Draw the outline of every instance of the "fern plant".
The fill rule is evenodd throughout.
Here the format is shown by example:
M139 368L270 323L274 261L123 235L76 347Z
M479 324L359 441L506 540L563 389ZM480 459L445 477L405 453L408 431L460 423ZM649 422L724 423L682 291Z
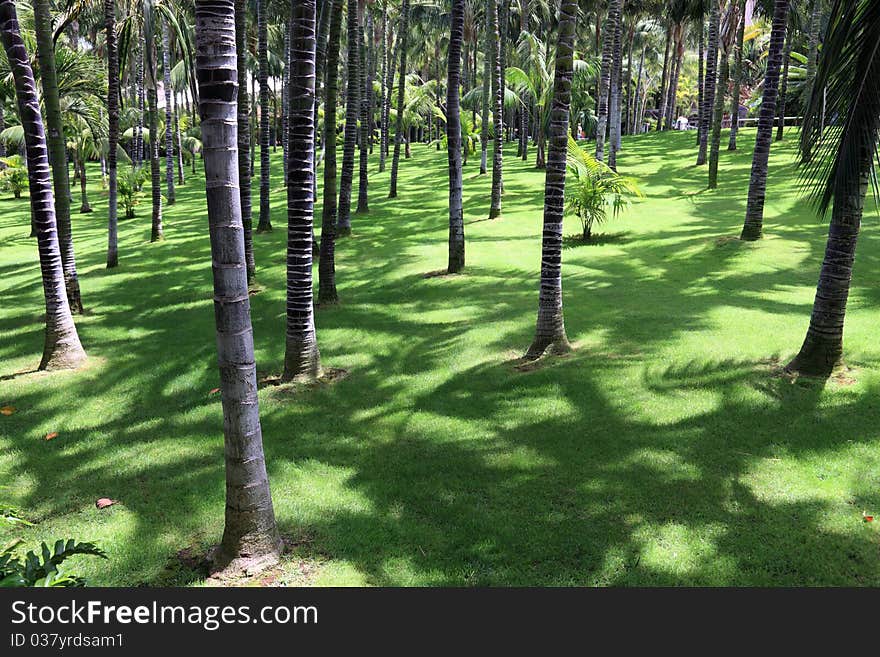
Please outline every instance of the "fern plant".
M82 587L86 582L82 577L62 571L62 563L73 555L89 555L107 559L106 554L94 544L86 542L77 543L73 538L66 541L58 539L51 550L45 542L41 543L40 556L32 550L27 552L23 559L14 555L13 551L21 541L10 544L0 552L0 587Z

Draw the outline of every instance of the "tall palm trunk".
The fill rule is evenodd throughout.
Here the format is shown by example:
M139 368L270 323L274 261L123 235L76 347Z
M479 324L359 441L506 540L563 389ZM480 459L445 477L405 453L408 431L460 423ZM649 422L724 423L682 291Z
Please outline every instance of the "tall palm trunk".
M338 91L338 72L343 0L332 0L330 11L325 72L325 100L324 133L325 153L323 178L322 211L319 269L319 303L323 305L336 303L338 299L335 276L335 249L337 198L337 152L335 147L336 131L336 115Z
M319 0L317 41L316 52L316 85L315 104L313 114L313 120L316 131L314 153L314 197L317 202L317 175L319 159L318 154L318 144L320 140L322 149L326 149L327 143L323 138L323 134L318 134L319 116L320 103L324 93L323 87L325 79L327 44L327 34L329 30L331 4L331 0ZM313 234L313 256L319 256L319 245Z
M715 95L717 83L717 70L719 46L720 0L709 0L711 4L710 11L705 70L705 75L703 83L702 114L700 121L699 144L699 151L697 161L698 166L706 163L707 157L709 135L715 102Z
M290 40L292 53L288 105L289 109L288 168L286 176L288 201L286 344L283 381L302 378L314 381L321 373L320 359L315 329L313 296L312 257L314 205L313 184L315 76L316 70L316 0L300 0L291 4L290 23Z
M205 147L206 191L214 286L214 300L221 396L224 417L226 484L225 526L222 541L214 556L214 567L252 570L274 564L279 560L282 543L277 529L263 450L257 391L257 380L238 185L237 130L237 68L234 0L197 0L196 5L196 37L201 123Z
M360 53L359 42L361 17L358 0L347 0L347 72L346 95L346 111L342 165L338 208L337 231L338 236L348 236L351 232L351 200L354 172L355 151L358 139L358 116L360 112Z
M66 145L64 136L55 58L50 0L34 0L33 5L37 49L46 115L46 133L49 160L52 170L59 242L63 266L66 291L71 312L80 314L83 310L75 257L70 215L70 201L71 197Z
M665 110L665 114L663 118L664 123L667 130L672 128L674 123L677 103L677 94L681 73L681 66L683 62L684 48L683 37L684 39L684 27L681 23L677 23L673 30L673 40L672 59L670 75L670 82L667 94L667 98L664 104Z
M602 31L602 54L598 95L598 115L596 141L596 159L604 162L605 154L605 144L609 110L609 101L613 64L615 34L621 13L622 0L609 0L608 13Z
M782 141L784 136L786 101L788 86L789 67L791 58L793 30L789 30L786 38L783 56L783 69L778 100L778 119L776 141Z
M664 118L666 114L666 107L668 96L667 85L669 77L669 67L670 53L672 42L672 25L670 21L666 28L666 44L661 78L660 93L660 104L657 123L656 130L660 131L664 129Z
M24 130L32 218L36 230L41 271L46 307L46 317L44 350L39 369L44 370L75 368L85 360L86 356L79 339L66 294L46 142L40 109L40 104L29 56L22 40L14 0L0 0L0 35L14 81L15 91L19 114Z
M105 31L105 44L108 60L108 146L107 161L108 183L108 235L107 268L115 268L118 264L118 188L117 151L119 136L119 60L116 33L115 0L104 0Z
M701 133L699 127L702 123L703 112L704 108L705 78L705 28L703 20L701 16L699 28L700 28L698 52L698 101L697 105L698 111L698 129L696 132L696 144L699 148Z
M504 109L503 98L504 94L502 60L502 43L499 30L500 22L499 1L505 0L490 0L489 29L492 35L492 86L494 98L493 107L494 132L493 151L493 167L489 218L494 219L501 215L502 206L503 176Z
M138 110L137 115L136 138L136 156L134 164L135 168L140 168L143 164L146 155L145 150L144 127L146 107L145 64L144 50L138 49L136 59L137 73L136 71L137 102Z
M822 13L822 0L812 0L811 18L810 22L809 31L808 59L806 65L806 77L804 93L803 97L808 99L812 97L815 80L817 64L819 36ZM803 146L801 155L804 162L809 162L812 158L812 151L811 144L808 143Z
M382 100L381 123L379 172L384 172L389 148L390 110L394 76L397 57L397 53L392 53L393 31L389 24L386 29L385 45L383 51L384 88ZM383 22L387 22L387 0L383 4Z
M634 103L631 127L631 134L640 134L641 122L640 117L641 113L640 106L640 97L642 85L642 79L644 71L645 58L647 50L647 44L644 44L640 56L638 71L638 76L636 81L634 97Z
M80 214L88 214L93 212L88 199L87 186L87 175L85 158L81 156L78 156L75 161L74 167L78 170L81 194L81 203Z
M252 285L255 275L255 261L253 247L252 203L251 180L251 159L250 104L247 81L247 12L248 0L235 0L235 17L237 72L239 83L237 89L237 138L239 178L239 192L245 254L245 262L248 284Z
M165 239L162 220L162 204L161 181L158 130L158 99L156 87L152 84L147 92L148 100L150 147L151 183L152 201L152 218L151 243Z
M176 161L178 179L177 181L180 186L185 185L185 180L183 152L183 142L180 127L178 110L177 93L173 93L172 99L173 130L177 156Z
M358 214L368 212L368 162L370 135L370 98L372 94L371 84L367 84L367 71L369 64L367 60L367 53L365 42L367 31L364 24L365 20L364 0L358 0L359 12L361 16L358 42L359 50L359 82L360 92L360 126L359 179L357 209Z
M775 115L783 46L785 38L789 4L789 0L775 0L773 21L768 52L763 94L751 172L746 214L741 236L742 240L756 240L762 236L764 206L768 171L768 163Z
M463 269L465 262L465 242L463 216L462 181L460 100L461 68L461 56L464 28L465 0L452 0L450 23L450 39L448 47L446 127L449 173L449 232L448 273L458 273Z
M620 103L622 56L621 40L622 36L622 16L618 14L614 32L614 36L612 52L612 67L610 84L609 117L610 126L609 135L609 146L608 163L611 168L616 171L616 159L620 144L621 134L621 112Z
M569 113L573 67L575 29L578 6L577 0L562 0L559 12L557 49L555 62L554 91L550 115L550 142L545 180L545 187L539 304L535 337L525 357L530 360L538 358L549 349L557 353L571 350L564 325L561 270L564 202ZM616 1L612 8L620 7Z
M270 201L270 144L269 140L270 124L270 92L268 80L268 14L269 0L257 0L258 26L258 62L259 102L260 191L259 219L257 233L272 231Z
M747 0L740 0L738 13L739 21L737 34L735 58L733 77L733 89L730 112L731 120L731 127L728 150L733 151L737 150L737 138L739 126L739 112L742 78L742 70L745 27L745 15Z
M165 103L165 151L166 197L168 204L173 205L176 201L175 191L173 118L170 58L170 42L167 22L163 20L162 25L162 49L163 71L163 87Z
M709 160L709 189L717 189L718 179L718 170L720 153L721 127L723 116L725 94L728 87L729 71L729 56L726 48L722 48L720 53L721 61L715 96L715 104L713 110L711 141Z
M395 138L390 184L389 198L396 198L401 145L404 138L404 110L407 54L408 42L410 0L403 0L401 9L400 24L400 31L398 36L400 57L399 66L399 81Z
M488 21L484 30L484 57L481 112L481 143L480 176L487 173L487 161L489 133L489 113L491 105L490 101L491 95L492 67L493 60L492 53L493 49L492 34ZM485 11L487 22L492 12L492 7L497 0L486 0Z

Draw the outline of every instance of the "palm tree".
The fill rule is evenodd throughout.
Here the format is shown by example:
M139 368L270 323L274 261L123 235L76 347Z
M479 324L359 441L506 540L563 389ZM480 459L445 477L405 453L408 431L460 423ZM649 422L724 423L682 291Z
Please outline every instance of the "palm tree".
M312 272L312 243L314 208L313 184L315 75L316 67L316 0L301 0L291 4L290 23L290 41L292 50L289 99L288 171L286 176L288 200L286 350L282 380L288 381L298 378L315 379L322 373L315 329Z
M342 169L341 173L337 225L337 235L344 236L351 234L351 199L354 171L355 150L358 138L358 116L360 111L359 64L359 42L361 15L360 17L358 0L347 0L347 38L348 42L347 61L346 109Z
M255 261L253 247L253 230L252 215L250 145L251 140L249 108L250 104L247 86L247 0L236 0L236 46L238 79L243 82L238 85L237 107L238 135L238 151L240 196L247 277L249 286L253 283L255 276Z
M396 64L399 57L398 52L392 53L393 30L390 25L386 25L385 40L383 51L383 58L384 84L380 122L380 147L379 172L384 172L389 146L389 133L391 98ZM388 0L383 0L383 24L390 23L388 16ZM399 52L399 37L396 48Z
M268 45L268 11L269 0L257 0L258 60L259 104L260 188L260 194L259 217L257 229L258 233L272 231L270 203L270 152L269 148L270 116L270 103Z
M708 0L710 5L705 72L703 83L702 106L702 112L700 120L699 137L699 149L697 161L698 166L706 163L707 159L709 133L715 104L715 97L717 81L717 68L719 49L720 11L720 4L723 0Z
M774 11L764 83L763 96L753 157L746 213L741 239L746 240L757 240L762 236L763 214L767 180L769 156L777 101L778 87L790 0L774 0Z
M492 179L489 218L494 219L501 215L501 209L503 185L503 155L504 121L503 117L504 103L504 92L502 68L501 38L499 34L499 0L489 0L489 13L488 30L491 36L492 81L493 99L493 131L494 135Z
M819 34L822 15L822 0L812 0L808 52L808 58L806 64L806 78L804 92L804 99L810 99L813 93L818 53ZM805 162L810 162L812 154L811 145L808 143L802 147L802 156Z
M710 150L709 159L709 189L717 188L719 158L720 154L721 134L725 97L728 88L729 76L729 52L737 25L738 16L735 6L731 3L726 9L724 19L720 24L719 47L720 67L715 94L715 100L711 120Z
M336 201L337 160L336 153L336 118L338 87L338 70L343 0L332 0L327 46L325 73L324 133L323 140L326 147L324 166L322 217L320 244L319 275L319 303L323 305L336 303L338 299L335 276Z
M397 184L401 145L404 138L403 132L404 106L406 82L406 73L408 30L410 0L403 0L401 10L398 40L398 49L400 53L399 70L399 80L397 110L395 138L390 185L389 198L397 198Z
M622 7L622 0L609 0L608 13L602 31L602 41L603 39L600 77L598 91L598 118L596 138L596 159L604 162L605 154L605 142L608 123L609 105L609 99L613 64L614 46L614 38L620 18Z
M46 370L78 367L87 357L78 336L67 297L60 249L48 155L38 95L29 56L22 39L16 11L15 0L0 0L0 36L14 81L17 104L25 138L32 219L36 230L46 309L45 341L43 354L39 369Z
M66 151L55 57L55 47L53 39L52 19L49 0L36 0L33 4L37 52L40 63L40 76L46 113L46 137L54 187L55 209L67 296L71 312L76 313L83 313L83 308L77 272L70 218L70 186Z
M834 0L821 56L807 105L801 135L801 151L807 150L811 145L816 154L806 170L806 179L813 183L820 211L823 216L834 201L827 243L808 331L801 349L786 370L803 375L827 377L842 360L844 322L857 241L865 200L877 155L877 145L880 132L880 4L871 0ZM825 130L822 122L827 88L827 114L840 116L833 126Z
M119 136L119 62L116 34L115 0L104 0L104 6L106 51L108 60L108 94L107 98L108 118L108 141L107 162L108 184L108 235L107 268L115 268L118 264L118 237L117 222L118 218L117 151Z
M152 212L151 242L164 240L164 233L162 221L162 203L158 132L158 106L155 47L156 0L147 0L144 4L144 24L143 31L145 39L145 62L147 94L147 103L149 118L149 135L151 178Z
M609 148L608 163L611 169L616 171L616 155L619 148L621 136L621 112L620 103L622 56L622 11L617 16L613 34L610 87L609 94Z
M739 113L743 67L743 55L746 21L745 14L747 6L747 0L739 0L738 13L739 18L734 62L733 85L730 114L731 118L731 127L728 150L733 151L737 150L737 137L739 126Z
M792 49L792 41L795 31L793 25L788 30L783 53L783 69L777 103L777 112L778 116L777 131L775 141L781 141L784 137L786 99L788 91L788 84L789 72Z
M196 19L197 69L203 73L198 76L202 129L205 139L206 191L214 280L214 299L221 395L224 419L226 474L226 516L222 542L213 555L213 568L255 569L277 563L282 545L276 524L262 444L253 338L242 232L237 153L237 81L235 11L235 0L198 0L195 5Z
M452 0L450 23L450 38L448 49L447 106L446 120L448 160L449 164L449 242L448 273L458 273L463 269L465 262L465 242L463 216L462 183L462 160L460 104L461 66L461 56L464 28L465 0Z
M492 33L488 23L484 30L484 58L482 88L481 121L481 144L480 175L485 175L487 171L487 160L489 133L489 120L492 74L493 50ZM492 6L497 0L485 0L484 19L488 20L489 16L493 13Z
M359 56L360 117L359 152L359 178L358 197L356 213L361 214L369 211L368 202L368 157L372 139L371 123L372 119L372 99L373 95L372 82L372 73L367 71L371 68L367 57L370 51L366 47L365 40L373 40L364 24L369 18L369 14L364 7L364 0L359 0L359 12L361 16L358 44ZM369 23L372 28L371 19Z
M163 87L165 102L165 118L166 190L166 198L169 205L173 205L176 201L175 192L174 169L174 152L173 129L172 98L171 71L170 58L170 41L167 21L163 20L161 28L161 39L163 70Z
M539 303L535 337L524 358L537 359L549 349L558 354L571 349L565 330L563 312L561 267L563 220L565 197L566 157L568 141L568 126L574 51L575 28L578 9L577 0L562 0L558 17L558 38L555 62L554 91L549 130L550 140L545 181L545 193Z

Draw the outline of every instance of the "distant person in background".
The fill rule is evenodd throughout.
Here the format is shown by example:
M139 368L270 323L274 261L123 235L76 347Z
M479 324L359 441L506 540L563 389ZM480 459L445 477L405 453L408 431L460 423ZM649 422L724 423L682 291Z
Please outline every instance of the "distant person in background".
M687 130L689 122L688 118L683 116L679 116L675 122L675 130Z

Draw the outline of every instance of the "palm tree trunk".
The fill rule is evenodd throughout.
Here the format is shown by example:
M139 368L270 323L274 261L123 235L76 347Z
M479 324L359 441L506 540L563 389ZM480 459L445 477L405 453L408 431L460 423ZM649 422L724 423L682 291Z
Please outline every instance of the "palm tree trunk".
M448 273L458 273L465 267L465 243L463 215L461 144L460 96L461 70L461 54L464 28L465 0L452 0L450 23L450 39L448 47L448 61L446 123L449 176L449 220Z
M314 317L312 268L312 243L314 208L313 184L315 78L316 72L316 0L301 0L291 4L290 23L290 40L292 52L288 105L289 109L288 168L286 176L288 200L286 344L283 381L298 379L316 380L321 374L320 357L317 342Z
M327 33L329 29L331 0L319 0L317 41L316 52L316 89L313 121L315 126L314 153L314 185L313 194L316 202L318 197L317 190L317 174L319 161L318 152L318 143L320 140L322 149L326 149L327 145L323 138L323 134L318 134L320 100L324 95L323 87L325 78L327 43ZM313 257L318 257L320 248L317 240L313 239Z
M628 41L629 45L627 61L626 78L624 85L626 93L625 98L625 106L623 126L623 132L630 134L630 128L632 124L631 115L633 109L632 102L632 72L634 43L635 21L633 20L630 24L628 34Z
M646 52L647 50L647 44L644 44L642 50L639 62L638 75L635 90L634 108L632 122L631 134L639 134L641 126L640 115L640 97Z
M174 146L173 125L170 50L170 42L167 22L163 20L162 25L162 49L163 71L163 87L165 103L165 158L166 180L166 197L168 205L172 205L176 202L174 175Z
M717 88L715 94L715 105L713 111L711 142L709 161L709 189L717 189L721 134L725 95L728 86L729 70L729 57L727 51L722 48L720 55L721 59L720 72L717 83Z
M410 0L403 0L400 19L399 47L400 57L398 74L399 78L395 140L391 173L389 198L396 198L400 155L402 141L405 139L404 130L404 109L406 78L406 70L409 22Z
M136 67L137 65L136 80L138 99L138 107L136 133L136 155L134 163L135 168L140 168L143 164L145 156L145 143L143 130L144 126L146 105L145 68L145 61L143 49L137 49Z
M178 111L177 95L175 92L172 96L172 108L175 140L177 152L176 165L177 163L178 185L185 185L185 180L183 152L183 142L180 127Z
M79 169L79 176L81 195L81 203L80 214L88 214L93 211L88 200L86 164L84 157L80 157L75 164Z
M162 219L162 202L158 131L158 98L155 86L151 86L147 91L149 118L151 181L152 201L152 219L151 242L159 241L164 239L164 233Z
M812 6L809 36L808 57L806 65L806 78L803 98L808 99L812 97L817 65L819 36L822 12L822 0L812 0ZM810 162L812 158L812 145L809 143L802 143L801 155L804 162Z
M237 138L239 178L239 190L247 281L249 286L253 283L255 276L255 263L253 243L251 172L251 159L250 104L247 81L247 12L248 0L235 0L235 16L237 73L240 83L237 88Z
M621 125L620 91L622 60L621 40L622 36L622 16L618 14L614 30L614 34L612 58L612 67L610 85L610 95L609 108L610 120L608 165L616 172L616 158L620 143Z
M107 160L108 182L108 235L107 268L115 268L118 264L118 187L117 154L119 135L119 61L116 32L115 0L104 0L105 26L105 44L108 60L108 147Z
M728 150L733 151L737 150L737 138L739 126L739 112L742 78L742 71L745 25L745 15L747 0L740 0L738 13L739 19L736 46L735 60L733 78L733 90L730 113L731 117L731 129Z
M238 184L237 129L237 76L235 14L235 0L200 0L195 4L196 20L197 71L204 72L198 76L206 177L206 188L214 286L214 299L220 384L224 421L226 473L226 514L222 542L213 555L213 567L217 569L254 570L278 563L282 546L276 524L262 444L252 326L251 321Z
M270 99L270 92L268 80L268 14L269 0L257 0L258 26L258 76L260 89L259 94L259 107L260 111L259 124L260 168L260 201L257 233L272 231L270 200L270 158L269 141L270 113L269 109Z
M487 21L492 12L492 6L497 0L485 0L485 16L487 23L484 32L484 60L482 88L481 125L481 144L480 175L485 175L487 171L487 160L489 133L489 118L492 74L493 50L491 27Z
M328 33L327 52L325 71L325 104L324 131L325 153L323 179L323 194L319 268L319 303L323 305L336 303L338 299L335 277L335 248L337 200L336 194L337 166L337 152L335 147L336 131L336 114L338 90L338 70L343 0L332 0Z
M596 140L596 159L604 162L605 154L605 144L609 110L609 98L611 85L614 50L614 40L621 12L622 0L609 0L608 13L602 31L602 55L598 96L598 116Z
M529 102L527 99L520 109L520 129L521 151L521 157L524 162L528 160L528 145L529 137L528 133L529 113Z
M746 215L741 235L742 240L757 240L762 236L763 216L768 170L768 164L775 114L783 46L785 38L789 4L789 0L775 0L773 22L768 53L762 101L752 165Z
M34 0L33 5L37 50L41 71L41 83L46 114L46 133L49 160L52 169L58 236L63 266L66 291L71 312L80 314L83 310L77 271L70 217L70 201L71 197L69 175L55 60L51 12L49 0Z
M717 82L717 71L719 44L719 33L720 15L719 0L710 0L711 4L710 11L705 71L705 77L703 83L702 114L700 122L699 145L699 151L697 161L698 166L705 164L707 160L708 141L715 100L715 94Z
M44 350L39 370L75 368L85 360L86 356L79 339L66 293L46 141L40 110L40 105L29 57L22 40L14 0L0 0L0 35L13 78L20 119L24 130L32 218L35 226L46 307L46 317Z
M698 51L698 101L697 105L698 111L698 129L696 132L696 144L699 148L701 134L699 127L702 123L704 104L705 84L705 30L704 21L701 14L699 29L700 29Z
M562 287L562 241L568 129L574 50L575 29L578 6L577 0L562 0L558 23L558 39L555 64L554 91L550 117L550 145L545 180L545 192L539 302L535 337L524 358L537 359L549 349L558 354L571 349L564 326ZM619 3L613 2L612 11L619 8Z
M355 151L358 140L358 116L360 112L360 51L359 42L361 16L358 6L359 0L347 0L347 64L346 111L342 167L340 181L337 226L337 236L348 236L351 232L351 200L354 172Z
M865 149L856 159L857 171L839 173L834 192L834 203L826 247L808 330L803 344L797 356L786 366L786 370L808 376L827 377L842 360L843 348L843 335L846 307L851 281L857 240L872 168L872 155L869 149Z
M489 30L491 34L492 44L491 54L492 60L492 86L494 95L493 120L494 118L493 167L489 218L494 219L501 215L502 206L503 174L504 107L503 100L504 93L503 80L501 39L499 30L500 22L499 2L504 0L490 0Z
M788 86L789 65L791 57L792 45L792 38L794 30L789 30L785 44L783 56L783 69L778 100L778 124L776 137L776 141L782 141L784 136L785 118L786 101Z
M391 97L393 90L393 82L397 58L396 53L392 53L393 29L388 24L385 34L385 45L383 51L384 88L383 93L380 123L381 123L379 172L384 172L389 148L390 109ZM387 0L383 1L383 23L387 23Z
M290 70L292 66L292 55L290 39L291 37L291 29L286 29L284 35L284 66L282 74L282 132L281 136L283 155L283 170L286 174L289 170L288 163L289 131L289 102Z
M370 104L369 99L372 94L371 81L368 86L367 67L368 69L367 53L365 42L367 31L364 24L365 15L364 0L359 0L359 11L361 16L358 43L360 64L359 68L360 102L360 139L358 199L356 213L361 214L369 211L368 202L368 162L370 134Z
M669 67L670 53L672 41L672 26L670 22L666 29L666 43L661 80L660 91L660 103L658 118L655 130L660 131L664 129L664 117L666 113L667 93L667 85L669 77Z

